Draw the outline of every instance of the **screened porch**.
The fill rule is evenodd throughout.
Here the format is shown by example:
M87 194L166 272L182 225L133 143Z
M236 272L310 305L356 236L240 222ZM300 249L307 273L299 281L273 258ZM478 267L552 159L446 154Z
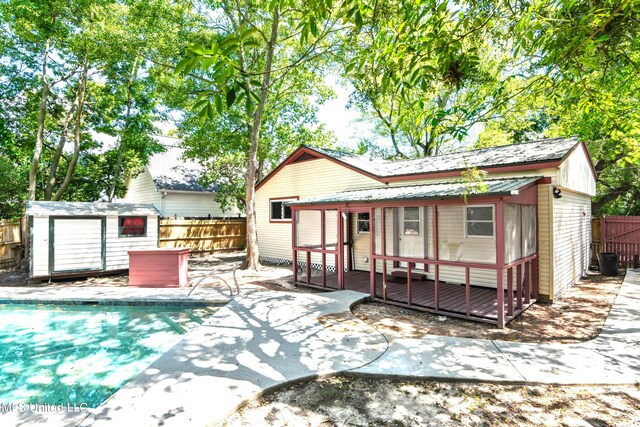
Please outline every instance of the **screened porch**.
M323 197L292 202L292 241L295 284L327 289L351 289L369 293L373 300L454 317L492 323L502 328L537 299L537 183L540 177L503 180L488 180L488 192L461 197L460 183L450 183L353 191Z

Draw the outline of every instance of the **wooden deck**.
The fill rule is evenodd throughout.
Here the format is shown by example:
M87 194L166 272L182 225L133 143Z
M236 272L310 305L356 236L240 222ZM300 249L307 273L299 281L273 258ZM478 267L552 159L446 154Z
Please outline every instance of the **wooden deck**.
M465 286L440 282L438 291L439 295L439 304L436 308L435 293L435 282L431 280L412 280L410 302L406 279L398 278L388 279L385 299L381 274L376 274L376 293L373 300L377 301L433 313L491 323L497 323L497 293L495 289L478 286L470 286L470 312L467 316L466 291ZM359 291L370 295L370 272L358 271L345 272L345 289ZM513 315L508 314L506 308L508 296L505 290L505 312L506 322L511 321L535 301L531 299L530 304L522 304L522 308L518 309L515 292L513 296ZM313 270L310 283L306 283L306 274L299 277L298 285L322 288L321 284L322 280L320 271ZM326 279L326 289L331 290L337 289L337 274L327 272Z

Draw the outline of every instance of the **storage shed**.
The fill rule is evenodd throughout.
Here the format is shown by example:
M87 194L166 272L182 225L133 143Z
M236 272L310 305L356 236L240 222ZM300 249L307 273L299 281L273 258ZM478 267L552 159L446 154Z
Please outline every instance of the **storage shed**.
M64 202L31 201L27 203L27 214L30 231L30 278L43 278L127 270L129 266L128 250L158 248L158 222L159 212L152 204Z

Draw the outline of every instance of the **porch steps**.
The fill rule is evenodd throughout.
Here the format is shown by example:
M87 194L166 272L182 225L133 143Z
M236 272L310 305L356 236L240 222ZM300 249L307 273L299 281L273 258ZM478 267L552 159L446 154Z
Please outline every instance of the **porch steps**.
M411 272L411 279L414 280L426 280L427 278L426 274L422 273ZM391 272L391 276L401 278L407 279L407 275L408 276L406 271L395 271Z

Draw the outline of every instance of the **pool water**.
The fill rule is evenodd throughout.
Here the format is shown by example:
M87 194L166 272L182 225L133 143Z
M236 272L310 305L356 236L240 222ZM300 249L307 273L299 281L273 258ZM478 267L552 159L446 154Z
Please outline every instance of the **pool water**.
M196 327L216 310L210 307L192 308L160 306L120 306L0 304L0 403L24 403L57 405L66 404L95 408L122 386L180 340L182 334Z

